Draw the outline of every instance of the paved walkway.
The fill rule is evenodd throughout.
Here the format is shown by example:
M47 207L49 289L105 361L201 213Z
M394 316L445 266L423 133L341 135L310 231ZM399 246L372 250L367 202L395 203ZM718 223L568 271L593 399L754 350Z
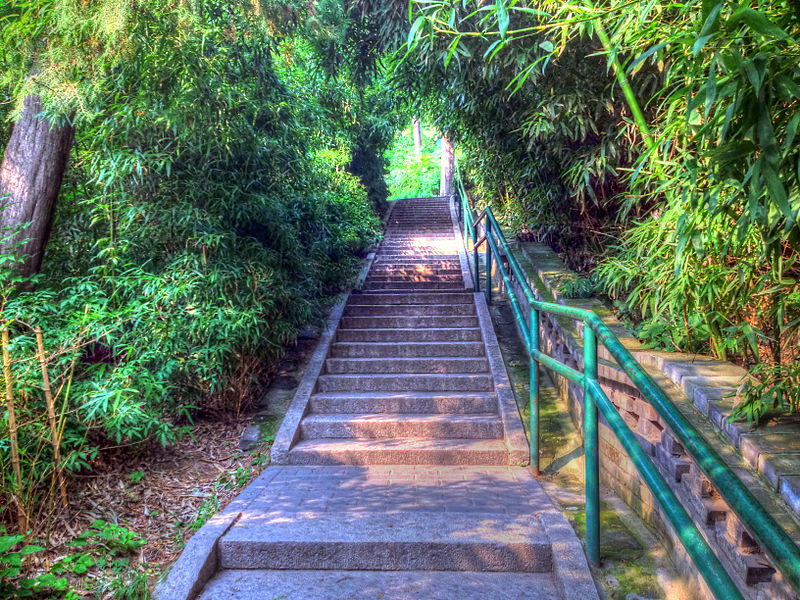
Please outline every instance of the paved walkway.
M456 241L451 207L446 199L398 200L391 215L387 233L362 288L333 313L335 324L323 337L277 437L273 452L273 464L236 501L195 535L158 594L159 598L244 599L368 599L492 598L591 599L598 597L580 544L566 519L558 512L527 469L518 465L526 453L524 435L483 297L469 292L465 258Z

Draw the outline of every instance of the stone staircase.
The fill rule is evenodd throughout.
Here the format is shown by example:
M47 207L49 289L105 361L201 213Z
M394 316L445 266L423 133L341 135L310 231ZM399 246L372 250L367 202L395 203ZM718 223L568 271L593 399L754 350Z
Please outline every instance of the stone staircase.
M315 392L310 399L310 411L300 423L301 441L289 452L289 464L333 464L508 465L508 454L492 376L479 323L474 297L465 288L447 199L399 200L390 217L386 234L360 292L350 295Z
M524 435L483 297L466 290L449 201L442 198L398 200L390 216L387 232L361 289L352 293L342 309L335 333L325 333L307 371L308 386L302 382L273 447L273 464L233 504L196 533L158 596L162 600L274 599L302 600L365 599L597 599L597 594L581 545L566 518L556 509L527 468L509 465L527 454Z

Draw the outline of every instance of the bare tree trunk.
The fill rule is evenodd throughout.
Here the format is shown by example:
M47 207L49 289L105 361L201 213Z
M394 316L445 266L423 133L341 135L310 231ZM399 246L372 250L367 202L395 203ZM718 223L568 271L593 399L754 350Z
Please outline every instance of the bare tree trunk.
M44 111L40 98L30 94L24 100L22 115L14 126L0 166L0 252L8 252L12 245L24 240L21 246L13 250L14 254L24 260L19 269L20 275L27 276L38 272L41 266L46 245L50 235L57 198L74 136L74 129L71 125L53 126L39 115ZM13 231L29 223L19 231ZM12 234L8 240L1 240Z
M421 124L419 118L415 117L412 120L413 136L414 144L414 148L417 159L421 158L422 151L421 146Z
M453 193L454 173L454 152L453 147L449 139L443 135L441 139L441 168L440 187L439 196L449 196Z

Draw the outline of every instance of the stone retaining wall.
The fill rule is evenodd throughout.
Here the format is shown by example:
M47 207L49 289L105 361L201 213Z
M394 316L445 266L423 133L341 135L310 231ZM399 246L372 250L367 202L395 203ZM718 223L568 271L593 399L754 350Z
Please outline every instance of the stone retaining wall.
M800 539L796 510L800 508L799 496L790 488L800 478L800 426L796 423L780 423L771 429L752 431L743 424L726 424L733 402L725 396L734 391L745 372L732 364L701 356L645 350L597 300L566 300L557 292L559 280L570 273L558 256L542 244L516 244L513 251L526 272L526 283L540 300L594 309L667 393L679 409L702 434L797 543ZM707 539L746 598L759 600L799 598L747 531L654 410L601 344L598 350L600 384ZM610 429L601 417L600 436L601 482L615 490L662 537L678 569L697 583L698 598L712 597L653 496ZM542 313L540 337L543 351L572 367L582 371L582 323ZM551 372L563 395L568 398L572 418L579 430L582 422L583 396L582 388ZM519 281L514 281L518 298L525 304ZM794 455L787 455L785 448L796 449ZM780 491L788 504L778 496Z

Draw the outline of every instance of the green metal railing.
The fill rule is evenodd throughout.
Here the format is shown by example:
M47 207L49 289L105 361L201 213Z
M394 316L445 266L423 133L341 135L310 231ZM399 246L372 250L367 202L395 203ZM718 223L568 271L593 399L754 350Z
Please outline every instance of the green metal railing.
M646 485L657 499L667 518L713 594L718 598L732 599L743 597L695 524L605 393L598 380L597 344L599 340L664 421L780 571L796 590L800 590L800 549L679 410L594 311L538 301L526 281L523 271L512 253L490 208L475 216L472 210L462 183L457 176L456 200L466 248L471 237L474 263L475 290L480 291L479 247L485 242L484 289L487 301L491 303L493 262L497 268L528 351L530 362L530 461L533 471L539 473L539 391L536 365L543 365L584 388L583 434L585 455L586 513L586 546L589 559L595 564L599 564L599 468L598 409L628 454ZM541 312L568 317L583 322L584 339L584 369L582 373L543 353L539 345L539 317ZM525 319L522 308L512 285L509 269L518 282L530 308L529 319ZM484 236L479 238L480 222L484 222Z

